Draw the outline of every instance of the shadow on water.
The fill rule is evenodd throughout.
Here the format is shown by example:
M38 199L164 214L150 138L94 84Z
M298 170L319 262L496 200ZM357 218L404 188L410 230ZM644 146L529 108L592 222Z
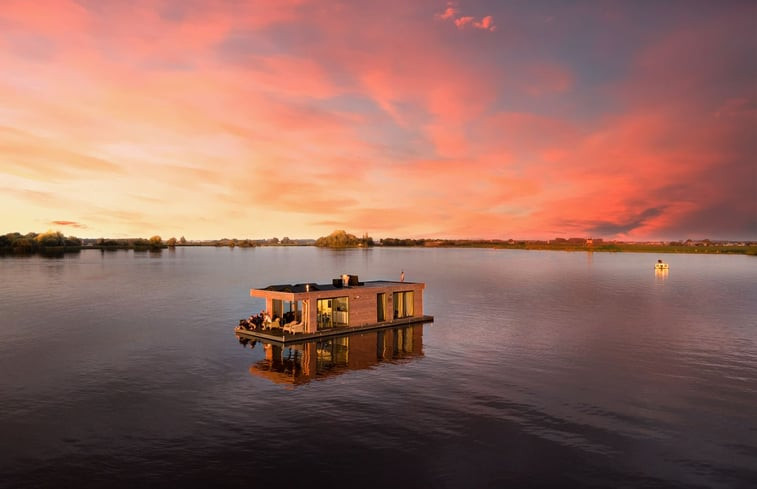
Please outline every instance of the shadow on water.
M356 370L371 368L379 364L405 361L423 356L423 323L410 326L379 329L367 332L351 333L306 341L294 344L284 344L252 339L237 335L240 344L251 349L260 348L264 351L264 358L248 367L251 375L264 378L272 382L289 386L296 386L319 380L324 380Z

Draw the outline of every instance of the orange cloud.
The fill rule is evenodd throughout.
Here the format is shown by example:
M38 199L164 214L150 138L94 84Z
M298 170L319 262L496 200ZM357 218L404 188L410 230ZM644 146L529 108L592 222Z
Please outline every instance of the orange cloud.
M52 221L50 224L54 225L71 227L76 228L82 229L86 229L87 227L86 225L73 221L69 221L55 220L57 221Z

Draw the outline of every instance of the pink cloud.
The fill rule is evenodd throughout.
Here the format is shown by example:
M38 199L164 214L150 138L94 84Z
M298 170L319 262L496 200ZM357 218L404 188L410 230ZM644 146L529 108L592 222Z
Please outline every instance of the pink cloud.
M493 16L486 16L479 22L474 22L474 27L481 29L493 31L496 30L496 26L494 26L493 21Z
M474 18L470 16L466 16L464 17L459 17L454 19L455 26L459 28L457 29L461 29L467 24L472 24L474 20Z
M443 12L435 14L435 18L442 20L448 20L454 23L458 29L462 29L467 26L471 26L475 28L490 31L495 31L496 27L493 20L493 16L487 15L478 21L472 16L459 16L460 10L454 2L448 2L448 6Z
M436 14L436 17L440 19L445 20L454 19L456 15L459 11L458 9L448 4L448 6L442 13Z

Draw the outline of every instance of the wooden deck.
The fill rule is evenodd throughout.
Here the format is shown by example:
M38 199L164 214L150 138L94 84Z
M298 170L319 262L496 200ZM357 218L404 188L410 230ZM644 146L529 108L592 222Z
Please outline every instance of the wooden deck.
M248 330L238 326L235 329L235 333L239 336L258 339L280 344L291 344L323 338L342 335L350 333L388 328L399 327L412 324L433 322L433 316L422 316L402 318L387 322L370 324L361 326L355 326L337 327L319 331L312 333L297 333L293 334L284 332L281 328L263 331L259 328L252 330Z

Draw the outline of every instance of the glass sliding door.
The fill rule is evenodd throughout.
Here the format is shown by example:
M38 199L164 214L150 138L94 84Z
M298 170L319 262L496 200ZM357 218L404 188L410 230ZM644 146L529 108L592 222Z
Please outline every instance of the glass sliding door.
M396 319L414 316L414 291L407 291L405 292L397 292L393 293L393 302L394 318Z
M318 330L325 329L333 327L332 314L332 299L317 299L317 326Z
M318 299L317 303L318 323L318 329L326 329L338 326L347 326L349 323L349 305L347 297L338 297L330 299Z
M404 307L403 292L393 292L393 318L396 319L404 317Z
M349 323L349 316L348 297L338 297L333 299L333 322L334 326L347 326Z
M404 292L404 303L405 317L410 317L414 315L414 291Z

